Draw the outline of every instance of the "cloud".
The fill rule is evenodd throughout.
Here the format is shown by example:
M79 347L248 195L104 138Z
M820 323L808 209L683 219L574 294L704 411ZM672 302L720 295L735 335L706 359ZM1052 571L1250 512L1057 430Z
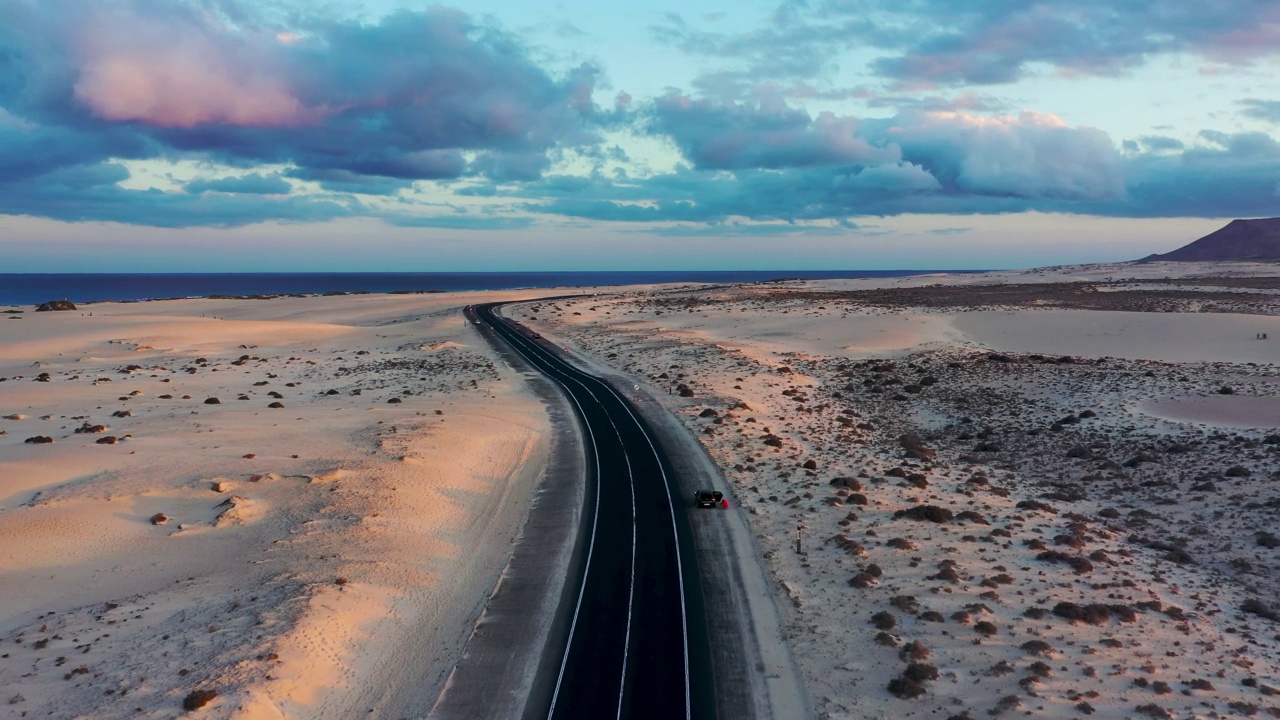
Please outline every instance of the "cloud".
M1006 0L831 0L810 3L785 0L760 29L736 34L699 30L677 15L670 15L650 31L659 40L694 55L737 59L746 67L741 76L753 80L829 76L843 53L871 49L884 53L870 62L872 72L908 87L1005 84L1031 75L1038 64L1066 74L1114 75L1143 64L1157 54L1189 53L1231 64L1275 56L1280 48L1280 6L1271 0L1239 0L1229 3L1206 3L1199 0L1101 0L1085 3L1010 2Z
M566 148L592 147L599 142L597 124L618 123L625 111L599 112L591 98L599 71L586 64L555 74L540 66L517 37L456 10L437 6L422 12L399 11L371 23L310 12L284 11L274 3L210 0L5 0L0 3L0 194L8 183L35 181L50 172L122 159L193 159L245 169L266 163L291 167L288 177L316 181L328 192L393 194L417 181L483 176L506 182L537 179ZM189 192L264 193L243 183L238 191L225 181L194 181Z
M1114 199L1124 195L1124 177L1121 156L1106 133L1089 127L1070 127L1054 115L1024 112L1016 116L985 117L961 113L923 113L907 112L881 128L882 135L901 145L903 158L928 170L947 189L975 195L1077 200Z
M907 111L889 119L863 119L839 125L858 129L829 148L816 128L820 120L780 107L764 108L742 104L687 103L682 100L655 111L720 115L709 124L721 132L693 133L700 123L664 120L651 126L668 130L691 163L655 177L621 179L551 176L518 188L488 187L483 191L495 197L524 198L526 211L600 221L706 223L711 234L732 223L801 223L904 214L992 214L1034 211L1128 217L1210 217L1271 215L1279 202L1280 144L1267 134L1203 132L1192 147L1167 138L1149 136L1122 153L1105 133L1093 128L1069 126L1054 116L1035 113L990 117L961 113ZM855 161L839 152L851 140L869 149Z
M812 119L805 111L778 104L773 107L692 99L675 91L657 99L654 105L651 132L668 135L696 167L708 169L776 168L819 165L836 163L877 164L897 161L898 153L893 147L874 147L859 135L857 121L825 112Z
M430 216L400 215L382 215L383 220L392 225L402 227L437 228L459 230L514 230L527 228L534 224L534 218L528 217L466 215L462 214Z
M208 192L216 192L238 194L262 194L266 195L275 194L281 195L290 193L293 187L278 175L268 177L260 174L251 174L246 176L236 177L227 177L212 179L199 179L187 183L184 187L188 193L197 194Z
M1245 99L1238 102L1245 107L1242 114L1252 118L1266 121L1271 123L1280 124L1280 101L1275 100Z
M304 196L279 196L250 193L204 192L197 193L126 189L117 184L129 177L128 171L118 163L96 163L52 170L31 181L4 186L0 196L0 214L55 218L67 221L105 221L175 228L199 226L233 227L272 220L291 222L316 222L354 215L375 214L355 202Z
M848 166L832 183L837 189L884 193L938 191L975 195L1075 199L1119 198L1125 189L1120 154L1106 134L1093 128L1069 127L1056 116L1025 112L1015 116L986 117L960 112L904 112L889 120L865 120L823 112L816 117L778 101L772 105L696 100L673 92L655 101L650 131L670 137L696 170L734 170Z
M1149 151L1155 152L1166 151L1180 151L1185 148L1185 144L1178 139L1165 136L1144 136L1138 139L1138 144L1142 147Z

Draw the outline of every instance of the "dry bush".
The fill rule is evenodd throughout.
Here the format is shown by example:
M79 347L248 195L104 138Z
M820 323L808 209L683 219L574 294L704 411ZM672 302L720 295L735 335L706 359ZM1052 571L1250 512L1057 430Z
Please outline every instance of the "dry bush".
M901 660L919 661L928 659L932 653L925 645L918 640L915 640L901 648L899 652L899 656Z
M907 509L894 512L894 519L904 518L937 523L943 523L950 522L953 518L953 513L948 509L932 505L920 505Z
M891 680L888 684L888 690L896 696L903 699L909 699L925 694L926 690L925 683L937 679L938 671L934 666L923 663L913 662L908 665L900 676Z
M1280 622L1280 613L1272 609L1269 605L1258 598L1250 598L1241 605L1241 610L1275 622Z
M183 708L187 711L193 711L202 708L217 697L217 691L212 689L192 690L183 700Z
M1092 564L1086 557L1050 550L1045 550L1036 556L1037 560L1059 563L1064 563L1070 566L1076 574L1085 574L1090 572L1094 569Z
M871 616L870 622L879 630L890 630L896 626L896 617L887 611L881 611Z
M919 602L915 596L907 595L898 595L890 598L890 604L894 607L908 614L917 614L920 609Z
M1035 655L1045 655L1051 652L1052 648L1047 642L1040 640L1032 640L1024 643L1020 646L1022 650L1028 654Z

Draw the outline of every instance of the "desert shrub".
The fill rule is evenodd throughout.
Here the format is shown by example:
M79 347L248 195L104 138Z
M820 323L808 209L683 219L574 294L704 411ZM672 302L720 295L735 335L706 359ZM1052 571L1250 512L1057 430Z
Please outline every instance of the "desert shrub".
M1201 678L1186 683L1191 690L1214 691L1215 687L1207 680Z
M893 514L895 519L902 518L939 523L951 522L954 514L948 509L932 505L920 505L907 509L898 511Z
M932 653L925 645L918 640L915 640L901 648L899 652L899 659L917 661L928 659Z
M1047 642L1040 640L1032 640L1024 643L1020 646L1022 650L1028 654L1035 655L1045 655L1052 651L1052 647Z
M898 595L890 598L890 604L894 607L906 613L915 614L919 612L920 607L919 602L915 596L907 595Z
M217 691L212 689L192 690L183 700L183 708L187 711L193 711L202 708L217 697Z
M1001 660L986 671L986 675L998 677L1015 672L1015 668L1009 663L1007 661Z
M927 691L923 684L903 677L897 677L890 680L887 687L890 693L902 699L910 699L924 695Z
M862 589L868 588L875 584L875 578L865 571L857 574L850 579L848 583L851 587Z
M934 666L924 663L912 662L904 670L900 676L893 679L888 683L888 690L897 697L904 699L910 699L925 694L926 690L925 683L937 679L938 671Z
M1273 609L1259 598L1250 598L1241 605L1241 610L1275 622L1280 622L1280 613Z
M859 491L863 489L862 484L855 478L842 476L836 478L831 481L830 485L837 487L845 487L852 491Z
M938 670L933 665L917 662L912 662L906 668L903 673L903 677L919 682L936 680L939 676Z
M978 621L973 627L975 631L985 636L992 636L998 633L998 629L996 625L989 621Z
M896 617L887 611L881 611L871 616L870 622L878 629L883 630L890 630L896 626Z
M1064 553L1057 551L1047 550L1036 555L1037 560L1068 564L1076 574L1085 574L1093 571L1093 565L1086 557Z
M942 580L956 585L960 580L960 576L953 565L943 565L936 574L927 577L927 579L933 579Z
M894 636L886 632L882 631L877 633L874 639L877 644L883 646L890 646L888 647L896 646L898 641Z
M1109 604L1093 603L1084 605L1068 602L1059 602L1053 609L1053 613L1074 623L1079 622L1095 625L1104 625L1113 617L1119 621L1126 622L1136 622L1136 611L1132 607L1121 604Z
M1016 695L1009 695L1002 698L992 709L988 711L990 715L995 716L1002 714L1021 706L1021 699Z

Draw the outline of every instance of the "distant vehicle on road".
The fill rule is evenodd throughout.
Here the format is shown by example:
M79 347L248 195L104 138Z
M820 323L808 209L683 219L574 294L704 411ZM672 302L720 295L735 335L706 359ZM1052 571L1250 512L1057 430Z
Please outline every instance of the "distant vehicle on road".
M720 504L723 498L723 494L718 491L701 489L694 492L695 503L697 507L714 507Z

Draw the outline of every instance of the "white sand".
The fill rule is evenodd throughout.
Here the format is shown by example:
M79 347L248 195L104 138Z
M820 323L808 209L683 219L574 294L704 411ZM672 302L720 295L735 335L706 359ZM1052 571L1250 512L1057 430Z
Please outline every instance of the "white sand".
M30 313L0 324L0 415L0 448L0 697L0 717L175 717L189 691L208 688L218 693L202 716L249 718L341 718L422 714L434 699L505 563L546 458L549 427L545 410L462 319L460 307L482 296L455 294L93 304L69 313ZM23 443L37 434L54 438L52 445ZM84 423L106 426L102 432L75 433Z
M1142 412L1164 420L1232 428L1254 428L1270 431L1280 429L1280 396L1271 395L1266 396L1224 395L1216 395L1148 401L1140 403L1137 408Z

